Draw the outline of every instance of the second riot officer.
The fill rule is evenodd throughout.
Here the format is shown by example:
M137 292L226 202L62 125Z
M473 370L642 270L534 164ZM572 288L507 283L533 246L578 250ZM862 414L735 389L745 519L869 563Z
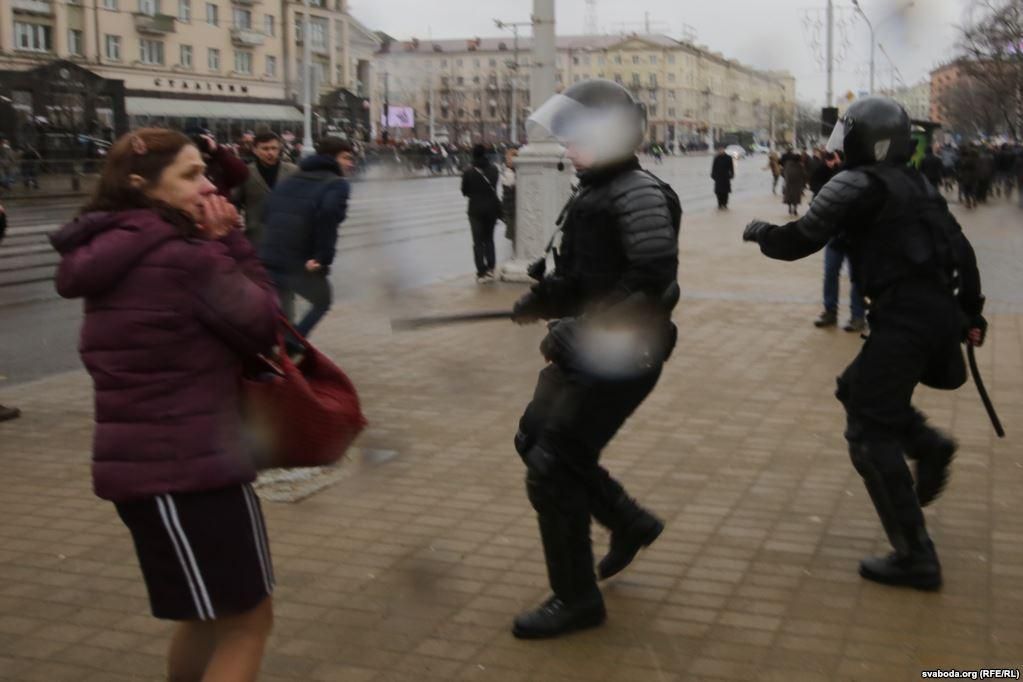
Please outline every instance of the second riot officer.
M863 481L894 551L889 556L863 559L858 572L868 580L923 589L938 589L942 582L940 563L926 528L921 507L933 501L945 486L956 443L927 424L922 414L912 407L911 399L917 384L948 390L960 387L967 377L960 342L981 345L986 328L979 276L973 249L939 193L913 168L907 166L912 149L910 120L902 106L886 97L863 97L852 104L833 132L828 149L845 151L847 168L824 185L803 218L780 227L755 220L745 229L744 240L757 242L765 256L791 261L817 252L833 237L843 236L848 247L853 280L869 302L870 335L858 355L838 380L837 396L847 411L846 437L852 462ZM915 481L903 456L916 462Z
M533 399L523 414L514 443L525 464L528 497L537 514L552 595L540 606L515 618L513 633L518 638L545 638L602 624L606 616L594 569L590 535L590 516L611 531L610 550L596 568L601 579L618 573L630 563L641 548L653 542L663 530L662 522L632 499L598 462L602 450L654 387L677 336L670 317L677 300L678 233L682 210L672 189L641 168L635 153L646 129L646 115L627 90L608 80L589 80L575 84L546 102L528 121L562 142L578 174L579 188L564 210L560 247L556 251L555 272L543 278L514 306L517 323L554 319L540 349L549 363L540 373Z

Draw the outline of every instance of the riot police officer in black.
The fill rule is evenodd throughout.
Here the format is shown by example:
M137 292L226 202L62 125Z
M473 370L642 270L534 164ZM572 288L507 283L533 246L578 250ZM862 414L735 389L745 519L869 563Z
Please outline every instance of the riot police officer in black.
M948 390L960 387L967 377L960 343L982 344L987 325L982 315L983 299L974 252L943 198L908 162L912 149L910 118L898 103L885 97L865 97L853 103L832 134L827 149L846 153L846 168L824 186L803 218L779 227L755 220L746 227L743 240L757 242L765 256L790 261L815 253L834 237L843 237L848 245L853 279L869 302L870 334L857 357L838 379L837 395L847 413L846 437L853 465L860 474L894 551L887 556L863 559L859 575L875 582L932 590L942 586L941 567L921 509L935 499L944 488L957 443L926 423L925 417L910 404L917 384ZM915 463L915 481L904 457Z
M563 212L562 234L554 272L541 280L515 304L514 319L520 323L552 319L540 349L549 363L540 373L534 396L521 419L514 443L527 468L526 493L537 514L552 595L538 608L516 617L512 633L519 638L546 638L604 623L605 609L594 571L590 532L591 516L611 531L610 550L596 568L601 580L621 571L663 531L663 523L637 503L599 462L600 452L653 389L677 336L669 315L677 302L678 229L682 210L672 189L641 168L635 154L646 126L645 113L625 88L606 80L588 80L574 85L546 102L529 120L563 143L578 175L578 189Z

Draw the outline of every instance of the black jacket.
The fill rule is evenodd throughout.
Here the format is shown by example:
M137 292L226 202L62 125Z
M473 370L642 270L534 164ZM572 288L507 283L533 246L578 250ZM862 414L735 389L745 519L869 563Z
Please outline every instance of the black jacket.
M730 193L731 189L730 184L735 175L733 158L726 153L722 153L715 156L712 166L711 178L715 181L715 193Z
M279 182L265 204L263 222L264 235L258 254L268 269L286 272L303 271L307 261L313 259L322 264L324 274L335 257L339 226L346 216L350 187L334 157L316 155L303 160L298 172Z
M468 207L468 214L483 216L499 216L501 206L498 194L499 172L497 167L485 160L476 161L463 173L461 187L462 194L469 198Z
M928 154L921 160L920 167L921 173L930 181L933 186L938 187L944 174L944 165L941 159L937 156L933 154Z

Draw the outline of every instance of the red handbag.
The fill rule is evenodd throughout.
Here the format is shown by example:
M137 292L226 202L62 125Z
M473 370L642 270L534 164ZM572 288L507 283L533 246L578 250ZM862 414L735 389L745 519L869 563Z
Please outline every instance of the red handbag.
M259 356L264 370L243 379L243 401L247 423L255 446L255 455L259 468L274 467L309 467L329 465L339 460L367 424L354 385L341 369L316 349L282 317L276 357ZM302 357L296 365L285 351L285 330L303 348Z

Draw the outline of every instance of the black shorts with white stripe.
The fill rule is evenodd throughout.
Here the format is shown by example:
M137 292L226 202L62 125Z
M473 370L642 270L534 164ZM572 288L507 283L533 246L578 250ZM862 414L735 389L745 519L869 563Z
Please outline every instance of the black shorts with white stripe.
M273 592L274 578L267 535L259 501L249 483L217 490L195 493L174 493L116 505L117 511L131 532L155 618L173 620L209 620L242 613L254 608Z

